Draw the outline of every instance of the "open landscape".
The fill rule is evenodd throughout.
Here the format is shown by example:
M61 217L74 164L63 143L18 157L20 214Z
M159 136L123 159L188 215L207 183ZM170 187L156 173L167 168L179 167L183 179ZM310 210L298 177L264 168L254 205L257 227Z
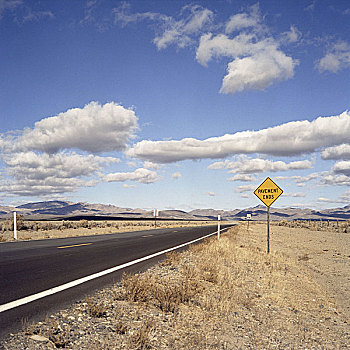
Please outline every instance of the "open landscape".
M0 350L39 350L61 348L76 350L249 350L317 350L350 349L350 21L350 0L215 0L45 0L0 0Z
M271 253L266 255L266 225L262 223L243 223L223 234L219 242L216 237L194 246L182 253L170 253L162 262L143 273L135 275L125 275L121 282L106 288L73 303L71 307L50 315L35 324L27 324L23 319L23 330L1 341L3 349L47 349L61 347L72 349L297 349L346 349L350 343L350 310L347 301L350 297L350 234L342 232L317 231L307 228L294 228L278 225L271 226Z

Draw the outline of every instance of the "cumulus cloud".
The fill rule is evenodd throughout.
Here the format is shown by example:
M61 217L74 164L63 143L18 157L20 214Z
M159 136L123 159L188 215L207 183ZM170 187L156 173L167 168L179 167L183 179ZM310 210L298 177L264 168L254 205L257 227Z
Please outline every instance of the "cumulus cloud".
M136 188L136 185L123 184L123 188Z
M322 173L311 173L311 174L304 176L297 176L299 175L291 176L276 176L275 179L278 180L287 180L291 179L295 181L296 184L300 187L304 187L307 181L308 182L314 180L322 176Z
M130 23L147 20L157 24L156 34L153 41L159 50L164 49L171 45L175 45L180 48L188 46L197 47L196 54L197 61L205 67L212 58L228 57L232 60L227 66L227 73L223 80L222 86L220 90L221 93L233 94L240 91L254 89L262 90L275 82L290 79L294 74L294 69L299 61L288 56L281 49L281 44L288 44L298 41L301 34L293 25L288 32L282 33L281 39L276 39L270 34L267 26L263 23L264 19L257 4L248 8L247 11L231 15L227 22L214 25L214 13L210 10L198 5L188 5L183 7L178 18L150 12L138 13L131 13L129 5L124 4L114 10L115 16L115 23L119 23L124 26Z
M153 183L159 180L160 178L156 172L144 168L140 168L138 169L137 169L133 172L123 172L111 173L104 176L104 180L107 182L116 182L135 181L141 183L148 184Z
M222 86L219 92L231 94L245 90L249 90L253 89L262 90L271 85L275 82L291 78L294 74L294 68L297 62L275 47L268 47L263 51L247 57L240 58L236 58L228 64L227 73L223 80Z
M64 153L55 154L51 155L47 154L38 154L34 152L25 152L3 157L7 167L7 175L8 175L17 179L31 179L40 181L49 178L62 178L67 179L75 177L88 176L95 173L101 169L101 163L111 163L119 162L119 160L111 157L101 157L90 155L84 156L73 153L68 154Z
M83 187L87 187L96 185L96 181L85 181L81 179L77 179L75 178L71 179L57 178L48 178L40 182L36 180L29 180L23 179L16 181L4 181L0 183L0 193L4 193L8 196L36 196L41 197L56 194L75 192L78 188Z
M250 192L254 192L257 187L258 186L254 185L250 184L252 185L241 185L234 189L235 192L238 193Z
M143 165L144 168L149 169L158 170L162 167L159 164L148 161L145 161Z
M214 163L207 168L212 169L219 169L220 166L226 169L230 169L230 173L250 174L268 172L286 171L293 170L311 169L312 163L308 160L289 162L291 163L286 163L282 161L272 161L258 158L252 159L245 156L241 156L238 160L234 161L230 161L218 162Z
M324 185L337 186L350 186L350 177L346 175L342 174L327 173L322 177L320 182Z
M320 117L311 121L306 120L289 122L277 126L255 131L244 131L233 134L229 134L219 137L214 137L203 140L199 140L192 138L186 138L181 140L159 141L153 141L143 140L127 150L126 154L131 157L147 160L157 163L169 163L189 159L206 159L224 158L232 155L243 154L251 154L256 153L275 156L293 156L311 153L326 147L330 147L349 142L350 128L350 113L347 111L339 115L328 117Z
M241 13L231 16L225 27L225 34L221 33L216 35L209 33L202 35L197 49L196 56L199 63L206 66L213 57L228 57L234 59L227 65L227 73L222 82L221 93L233 94L241 91L255 89L262 90L278 81L289 79L294 76L294 69L299 61L288 56L281 50L280 46L282 42L287 43L296 42L301 34L295 27L291 27L290 31L282 34L280 41L268 34L268 28L262 24L263 20L260 14L258 4L249 9L247 13ZM230 35L235 32L235 35Z
M82 186L91 186L97 183L94 179L109 164L121 161L112 157L103 157L90 154L86 155L78 154L70 149L76 149L92 153L114 150L123 150L137 128L137 119L134 112L112 102L102 106L94 101L82 108L73 108L56 116L43 119L34 124L34 128L27 128L18 132L9 132L0 136L0 147L1 151L0 160L5 164L4 171L5 176L0 183L0 192L4 192L9 195L21 195L42 196L75 191Z
M342 174L350 177L350 161L342 161L335 163L332 169L333 173L338 174Z
M292 193L288 192L284 192L283 195L283 196L288 197L297 198L306 197L306 193L302 192Z
M261 19L260 12L258 4L256 4L250 7L250 11L247 13L239 13L231 16L225 26L225 31L227 34L231 34L232 32L237 31L248 28L257 28L261 26Z
M244 174L236 174L236 175L226 180L231 181L238 181L247 182L251 182L256 180L256 177L250 175Z
M316 62L316 66L320 72L328 71L334 73L347 68L350 67L350 45L346 42L342 41L333 45L323 58Z
M52 154L57 152L62 149L78 149L93 153L97 153L109 151L119 151L125 149L128 142L133 136L138 126L136 117L134 111L125 108L112 102L102 106L95 102L91 102L83 108L73 108L61 113L56 116L43 119L35 123L34 128L26 128L20 134L15 137L11 135L3 136L0 145L5 153L35 150Z
M183 175L179 172L176 172L172 174L172 179L178 179Z
M39 196L58 193L72 192L83 186L92 186L96 181L86 180L84 178L94 175L101 170L102 165L118 162L120 160L110 157L101 157L90 155L84 156L73 153L62 153L50 155L48 154L40 154L30 151L31 152L18 153L7 155L3 155L2 159L7 166L5 173L7 178L0 182L0 192L5 192L14 195Z
M326 148L323 152L322 150L321 155L322 159L327 160L337 160L339 159L350 160L350 144L340 144L342 145Z

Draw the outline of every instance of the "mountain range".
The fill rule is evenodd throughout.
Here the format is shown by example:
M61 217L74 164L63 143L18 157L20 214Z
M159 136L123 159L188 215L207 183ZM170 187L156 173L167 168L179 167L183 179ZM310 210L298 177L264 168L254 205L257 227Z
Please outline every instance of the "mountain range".
M154 217L154 210L146 210L138 208L124 208L113 205L82 203L82 202L77 203L65 201L45 201L25 204L14 207L8 206L0 206L0 218L8 218L12 216L14 211L18 214L23 215L25 219L31 220L56 219L78 219L87 218L106 219L110 218L119 219L150 219ZM222 220L241 220L246 218L247 214L251 214L252 220L266 220L266 207L262 205L245 209L224 210L206 209L197 209L187 212L179 210L160 210L159 219L201 220L217 220L219 214ZM304 208L270 208L270 216L271 220L296 220L300 219L311 220L341 220L350 219L350 205L340 208L328 209L320 211Z

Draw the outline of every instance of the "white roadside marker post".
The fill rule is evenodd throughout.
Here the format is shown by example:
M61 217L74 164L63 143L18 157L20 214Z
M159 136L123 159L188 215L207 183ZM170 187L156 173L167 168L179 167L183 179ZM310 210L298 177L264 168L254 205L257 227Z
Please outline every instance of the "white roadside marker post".
M17 240L17 227L16 216L16 212L13 213L14 227L14 240Z
M221 215L218 215L218 228L217 237L219 241L220 238L220 227Z
M157 226L157 221L156 221L158 214L158 210L156 209L154 209L154 216L155 220L154 223L155 229Z

